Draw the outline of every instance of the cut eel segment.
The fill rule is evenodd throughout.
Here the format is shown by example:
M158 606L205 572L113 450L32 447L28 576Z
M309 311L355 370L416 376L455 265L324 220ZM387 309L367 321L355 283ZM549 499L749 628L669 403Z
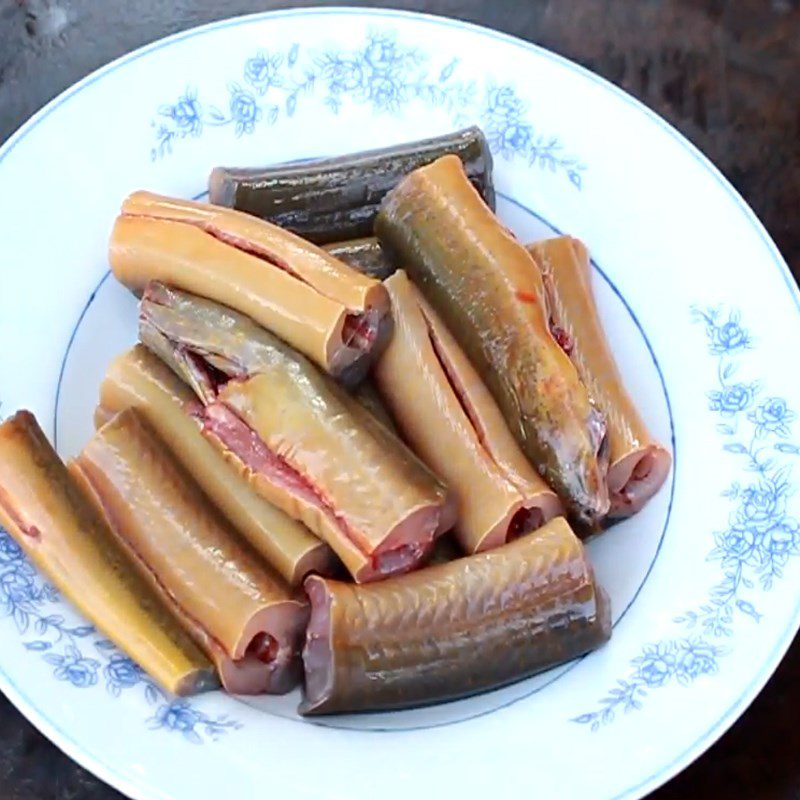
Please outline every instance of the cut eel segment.
M454 699L507 684L594 649L608 640L611 631L609 601L596 581L582 545L563 518L556 518L539 530L493 550L428 567L424 570L368 586L355 586L310 575L305 584L312 608L303 655L306 677L306 698L299 711L305 715L400 708Z
M262 498L246 481L239 477L214 446L201 434L203 408L189 388L172 373L168 367L140 344L112 361L100 389L100 402L96 414L97 428L128 407L135 408L154 429L211 500L229 521L290 585L298 586L309 572L330 575L338 562L330 547L312 534L308 529Z
M603 412L607 421L609 453L608 484L611 502L610 517L623 517L636 513L661 488L670 470L671 457L668 451L652 437L625 387L600 319L592 290L589 254L584 244L568 235L531 244L528 248L544 275L548 296L548 304L553 322L568 335L571 345L570 356L593 400Z
M99 631L129 656L155 681L170 693L186 695L218 687L218 682L214 667L177 622L161 601L131 567L123 551L119 548L104 522L76 485L30 413L21 411L0 425L0 522L43 574Z
M295 686L299 676L299 648L308 615L307 603L294 596L289 588L237 539L186 471L169 455L165 445L134 409L125 410L101 428L70 467L142 575L217 666L224 688L238 694L285 693Z
M530 466L510 433L495 402L447 328L402 270L385 281L392 302L395 330L387 348L374 369L375 381L408 443L435 473L441 476L457 497L458 515L454 533L467 554L490 549L530 531L563 512L556 495Z
M463 162L469 178L493 208L495 199L492 177L492 156L483 132L476 125L468 128L426 140L396 144L379 149L340 156L274 165L263 168L215 168L209 178L209 196L212 203L236 208L269 220L314 242L323 243L372 235L374 220L384 195L409 172L447 153L453 154Z
M375 227L380 242L409 274L453 334L489 388L521 449L560 497L577 523L593 527L607 514L609 506L604 446L605 423L601 412L592 404L575 368L553 336L549 326L542 280L533 258L492 213L469 182L458 159L447 156L408 175L385 199Z
M110 240L110 262L116 278L139 295L150 280L158 280L225 304L247 314L309 357L323 369L347 383L358 383L390 333L391 324L386 293L379 282L355 270L314 245L278 227L245 214L199 202L173 199L145 192L135 192L124 203Z
M435 538L454 523L452 500L437 478L404 444L348 394L296 352L248 318L222 306L160 285L149 286L141 303L140 336L145 345L154 346L180 375L189 377L206 406L203 415L204 433L262 496L305 525L331 546L357 581L363 582L410 570L424 559Z

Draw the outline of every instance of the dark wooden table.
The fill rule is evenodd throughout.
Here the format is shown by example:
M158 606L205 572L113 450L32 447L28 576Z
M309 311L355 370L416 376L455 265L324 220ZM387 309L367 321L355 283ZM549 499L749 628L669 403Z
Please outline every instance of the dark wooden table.
M723 170L765 223L797 277L800 273L800 6L799 0L438 0L374 2L349 1L350 5L390 6L433 12L473 21L534 41L589 67L640 98L684 132ZM335 5L323 2L274 2L270 0L138 0L0 0L0 143L46 101L95 68L132 49L173 32L230 15L286 6ZM800 800L800 642L796 642L776 674L745 716L700 760L654 796L661 800L695 797L757 798L761 800ZM69 760L37 732L0 695L0 800L111 800L120 796Z

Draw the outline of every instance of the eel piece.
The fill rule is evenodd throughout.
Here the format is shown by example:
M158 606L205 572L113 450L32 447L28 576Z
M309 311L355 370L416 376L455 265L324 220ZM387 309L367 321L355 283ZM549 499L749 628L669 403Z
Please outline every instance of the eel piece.
M173 199L145 192L136 192L126 199L112 233L109 252L110 264L116 277L138 295L150 280L158 280L225 304L248 315L300 351L326 371L349 385L358 383L392 330L386 293L381 283L351 268L323 250L285 230L242 213L198 202Z
M140 338L193 387L205 406L202 415L203 432L260 494L327 542L359 583L414 569L425 557L437 536L454 524L452 498L439 481L407 447L357 401L303 357L248 318L218 304L155 283L147 288L140 307Z
M69 467L141 574L215 664L226 691L242 694L285 693L295 686L299 677L299 649L308 616L308 607L237 538L184 469L169 453L167 448L136 410L126 409L101 428Z
M218 451L202 434L202 406L188 387L164 364L141 344L114 359L100 388L100 402L95 417L98 428L116 414L129 407L136 409L154 429L208 497L228 520L291 586L298 586L309 572L331 575L338 563L332 550L305 527L265 500L233 470Z
M499 221L473 188L458 158L446 156L412 173L386 196L375 225L379 241L405 269L452 332L493 395L511 431L525 453L579 524L592 528L608 513L609 503L606 473L605 421L601 412L592 404L573 364L554 338L549 328L542 278L531 255Z
M22 410L0 425L0 522L41 572L100 632L135 661L154 680L172 694L187 695L218 687L217 675L211 663L180 626L158 598L132 568L124 553L117 545L103 520L83 495L41 430L32 414ZM26 582L32 580L26 572L19 580Z
M590 651L607 641L611 632L609 601L597 584L582 545L561 516L539 530L493 550L430 566L418 572L366 586L355 586L311 575L305 584L312 608L303 654L306 697L299 711L305 715L402 708L454 699L507 684Z
M457 498L459 516L454 531L465 552L472 553L498 546L536 528L563 512L558 498L525 459L487 388L439 317L401 269L385 282L392 304L395 327L392 339L374 369L375 382L398 424L405 441L450 488Z
M544 277L552 323L565 333L569 345L569 354L592 399L604 413L608 428L609 455L608 482L611 504L609 515L613 517L629 516L639 511L662 486L670 470L671 457L667 449L652 437L626 389L600 320L592 289L589 252L582 242L567 236L532 243L528 248Z
M396 270L396 266L388 257L375 237L367 237L358 239L336 242L325 245L324 249L331 255L347 264L359 272L379 280L383 280L388 277Z
M475 126L437 137L344 156L284 164L262 168L215 168L209 177L209 196L212 203L235 208L266 219L317 243L371 236L373 223L383 196L408 173L446 154L452 154L462 162L470 180L487 202L494 208L494 190L492 182L492 157L482 130Z

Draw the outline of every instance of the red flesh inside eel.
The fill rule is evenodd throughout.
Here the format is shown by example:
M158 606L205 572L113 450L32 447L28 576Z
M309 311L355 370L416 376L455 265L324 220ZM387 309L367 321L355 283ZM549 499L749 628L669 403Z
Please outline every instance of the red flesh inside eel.
M386 542L370 553L360 546L358 534L313 481L268 447L253 429L226 405L218 400L195 412L205 431L211 434L233 453L250 469L266 477L272 484L280 487L306 504L316 507L335 523L345 536L370 559L371 570L364 580L406 571L414 567L427 553L432 545L433 531L430 542ZM220 381L221 372L207 370L205 375L217 393L225 381ZM201 364L208 366L204 360L195 356L195 366Z

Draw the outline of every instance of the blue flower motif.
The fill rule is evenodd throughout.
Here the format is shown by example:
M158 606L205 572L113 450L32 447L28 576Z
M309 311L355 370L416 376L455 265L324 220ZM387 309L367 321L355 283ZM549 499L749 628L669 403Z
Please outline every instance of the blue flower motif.
M786 402L783 398L771 397L766 400L749 415L749 419L756 424L756 436L762 438L768 434L772 433L782 438L786 438L790 434L789 424L796 418L796 414L788 409Z
M0 527L0 566L10 565L23 560L24 556L22 549L12 537Z
M197 99L196 90L188 88L175 105L163 106L160 110L161 114L173 120L178 130L184 135L199 136L202 130L202 109Z
M258 105L254 96L250 93L235 85L231 87L230 106L231 119L235 122L237 135L241 135L245 133L251 134L254 130L255 124L262 118L262 112Z
M76 647L70 645L67 649L65 656L50 657L49 660L56 665L54 676L59 680L68 681L77 688L88 688L98 683L98 669L100 665L98 661L84 657Z
M26 570L19 568L15 568L3 573L0 577L0 597L4 597L8 603L12 606L33 601L36 596L36 587L32 575Z
M652 689L662 686L674 675L676 667L676 659L674 654L669 648L660 645L646 647L643 656L637 659L638 669L637 673L642 682Z
M715 648L701 641L688 644L681 654L677 666L677 676L686 680L693 680L702 674L714 674L718 669L717 652Z
M494 129L491 135L492 142L503 156L508 157L527 152L531 146L533 139L533 130L531 126L517 120L510 120Z
M388 77L378 76L371 78L368 87L369 96L377 110L392 111L397 110L400 106L402 99L402 92L401 85L397 82Z
M734 311L729 316L728 320L721 324L716 324L716 317L709 326L709 333L711 341L711 351L716 355L731 354L737 351L748 348L750 344L750 338L739 322L740 318L739 313Z
M371 34L363 53L365 61L374 69L383 73L402 65L403 57L399 52L396 42L393 37L385 34Z
M151 722L151 728L162 728L180 733L191 741L196 742L200 740L195 731L196 726L203 721L202 715L198 712L185 700L178 700L171 703L162 705L157 711Z
M141 668L129 658L116 652L110 658L103 671L108 690L117 697L122 690L136 686L142 679L144 674Z
M725 416L733 416L749 407L753 401L754 393L754 387L743 383L739 383L731 385L723 386L720 390L716 390L709 393L710 402L709 406L712 411L719 411Z
M778 491L776 487L767 481L758 486L749 487L743 490L741 496L741 502L736 514L736 518L740 524L745 525L757 531L762 531L774 523L777 518L783 515L784 511L783 493Z
M760 546L766 557L773 561L777 560L785 564L789 555L800 552L800 525L795 519L785 518L765 531L761 539Z
M244 75L246 80L255 87L259 94L263 95L272 87L283 87L283 79L280 74L283 57L279 54L269 55L261 51L255 57L248 59L245 63Z
M302 99L316 95L324 109L338 115L348 98L355 103L367 103L377 112L396 112L411 101L446 113L454 126L461 127L482 114L491 148L507 159L520 158L566 176L574 188L582 189L585 166L577 157L565 153L557 137L545 137L527 118L527 108L511 83L497 86L463 75L460 58L440 58L435 49L428 53L410 43L404 43L394 28L369 31L360 44L351 49L306 50L297 42L271 44L268 51L261 50L244 58L241 72L245 89L229 85L229 111L211 103L201 108L195 90L187 90L176 103L159 107L159 117L151 121L155 141L150 151L151 160L161 159L172 153L176 143L190 134L197 135L206 128L234 130L237 136L253 132L259 119L270 126L293 118ZM260 106L254 100L268 96L270 101Z
M519 99L512 87L508 86L490 88L487 96L486 115L490 123L501 125L506 124L510 121L518 121L525 109L523 102Z
M200 728L210 739L215 739L227 731L241 729L241 724L225 715L213 718L193 708L187 700L176 700L168 704L161 705L154 716L149 721L149 728L154 729L164 729L180 733L191 743L199 744L203 741L196 729Z
M725 531L714 535L718 547L712 553L710 558L722 558L724 563L733 565L747 563L754 565L759 563L758 547L759 543L757 533L754 529L745 525L735 525Z
M334 94L342 94L356 91L363 88L365 75L362 67L357 61L335 57L330 57L323 62L323 75L327 81L329 91Z

